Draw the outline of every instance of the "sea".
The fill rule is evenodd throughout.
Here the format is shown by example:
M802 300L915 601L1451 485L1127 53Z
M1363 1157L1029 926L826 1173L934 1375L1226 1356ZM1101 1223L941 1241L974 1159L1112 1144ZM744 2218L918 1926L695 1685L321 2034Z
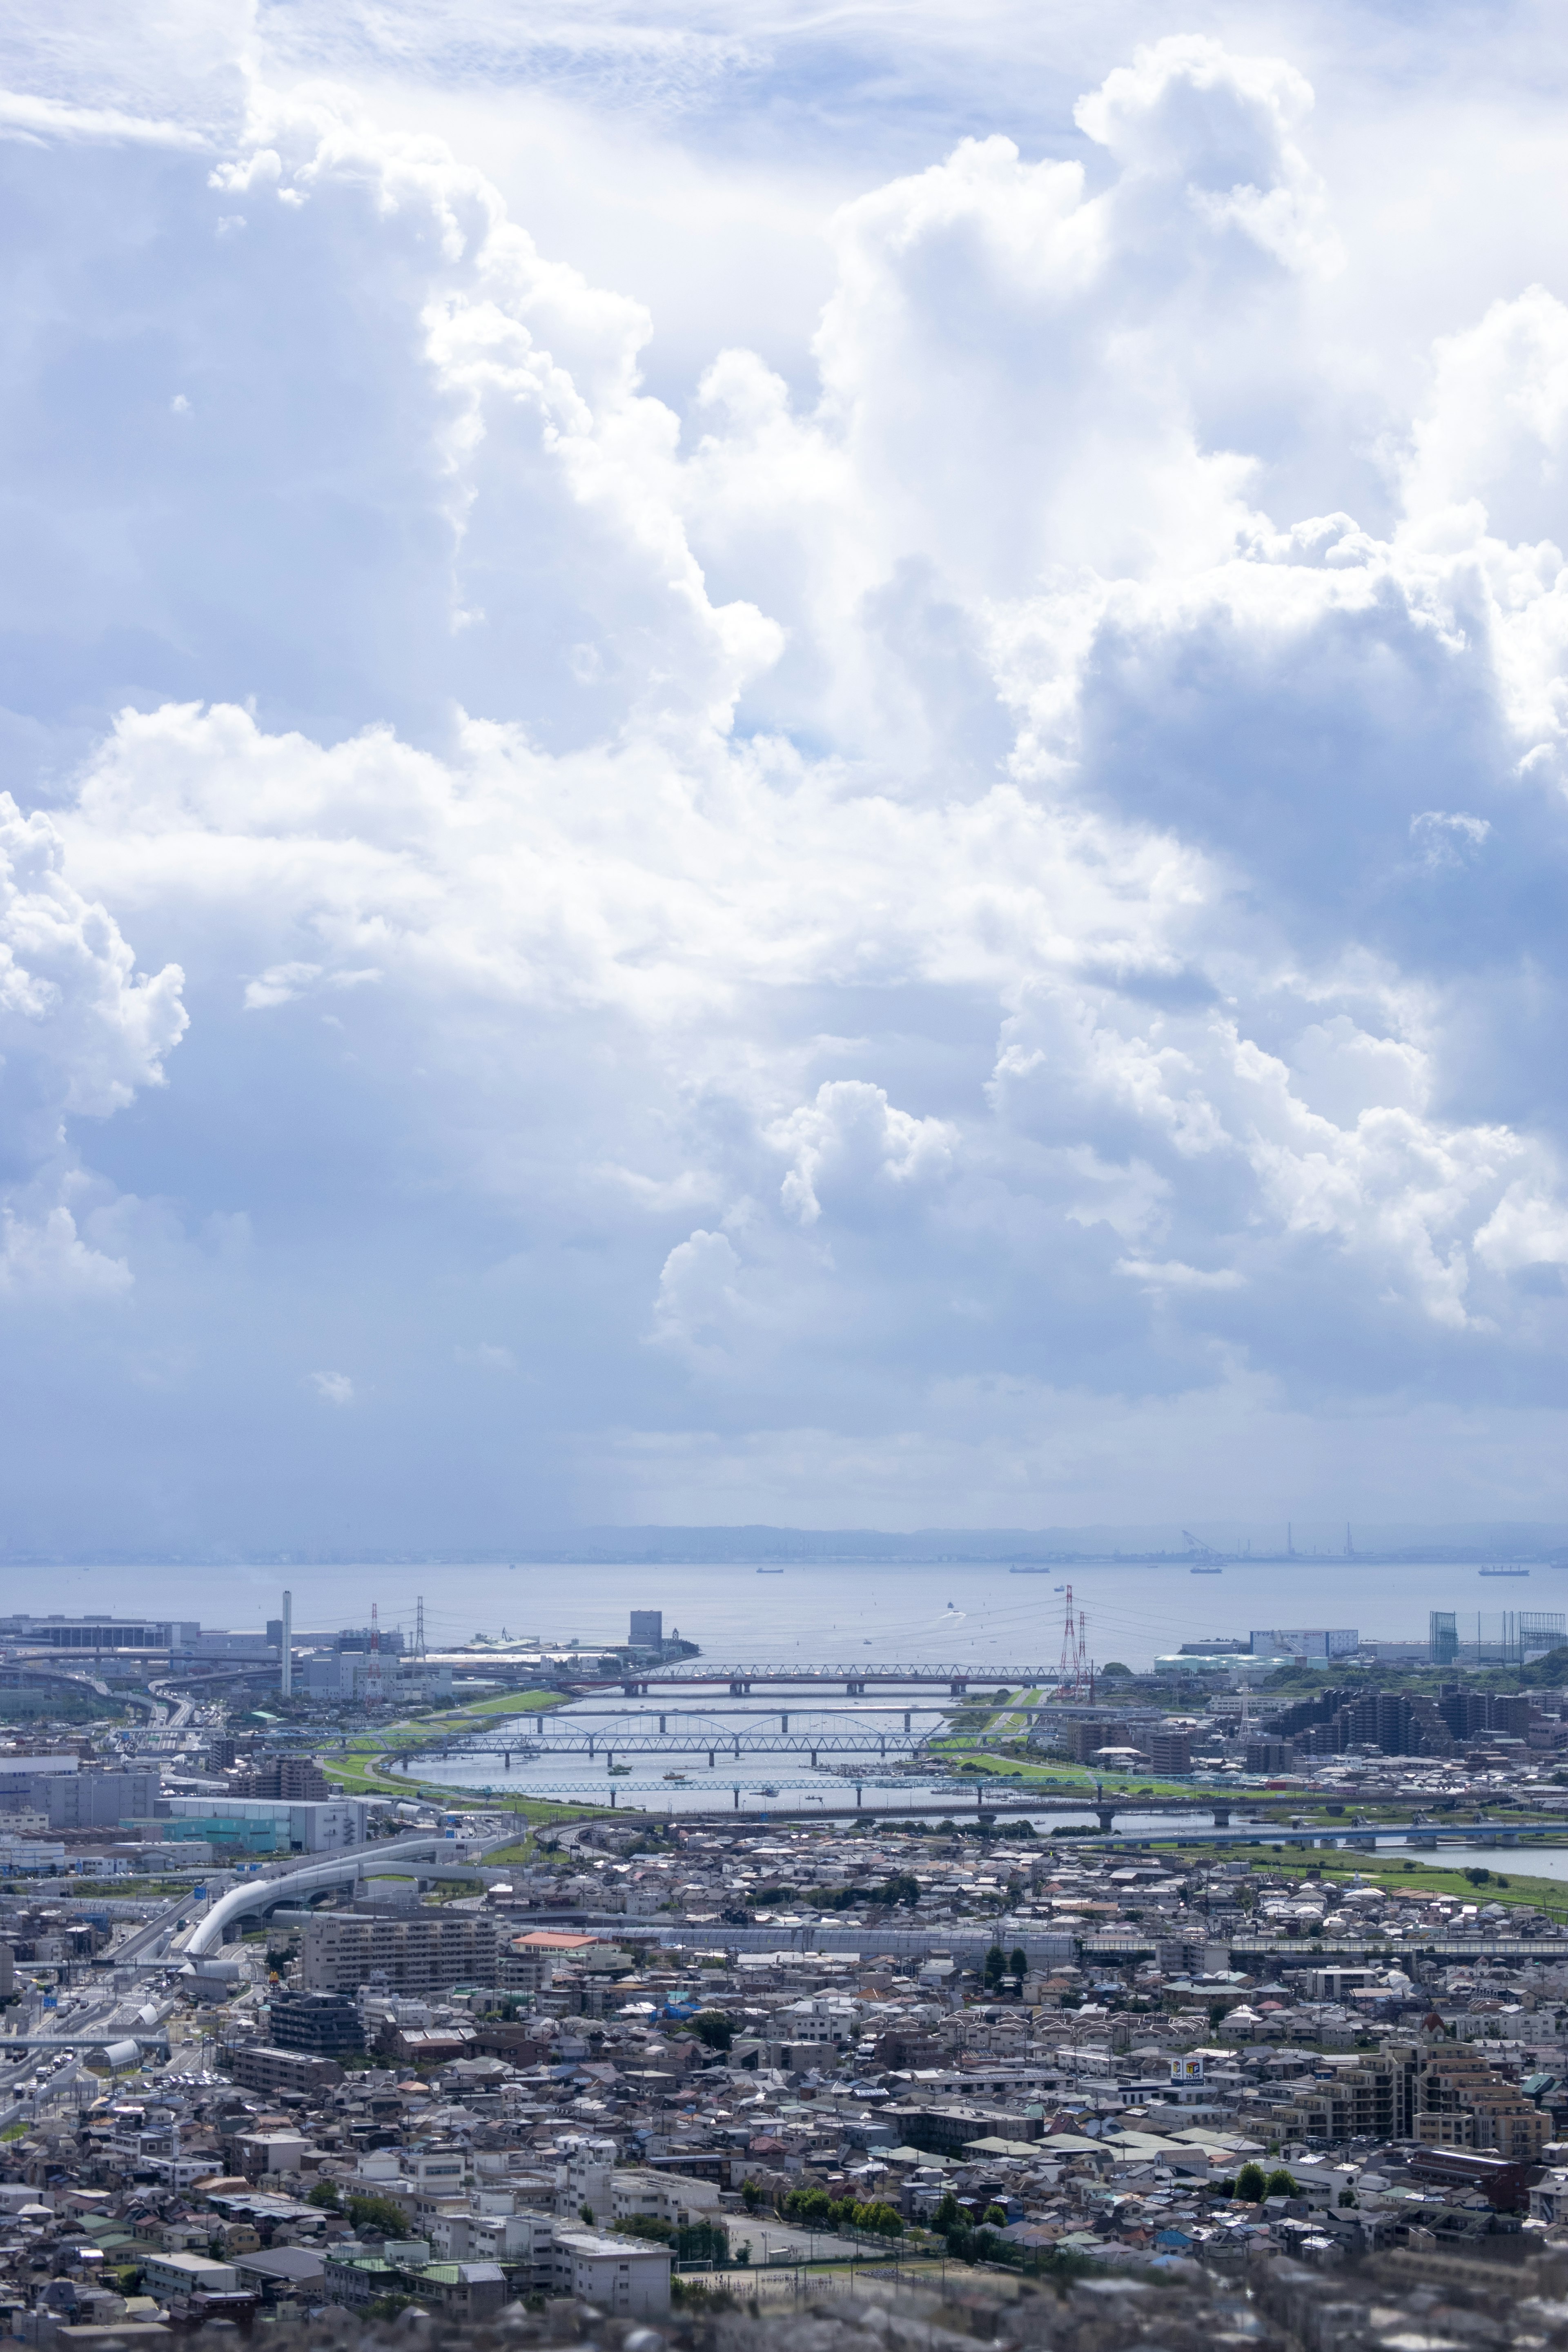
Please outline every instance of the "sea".
M1568 1571L1535 1563L1527 1578L1482 1578L1475 1565L1421 1562L1384 1565L1306 1554L1291 1560L1226 1565L1219 1574L1194 1574L1184 1561L1149 1564L1103 1559L1023 1573L996 1562L802 1561L771 1573L754 1564L587 1563L407 1565L100 1567L12 1571L8 1608L47 1606L69 1616L95 1610L167 1615L257 1631L280 1613L282 1588L291 1588L296 1633L368 1624L374 1602L382 1626L413 1635L420 1599L430 1649L465 1644L476 1634L534 1635L590 1649L626 1639L631 1609L660 1609L666 1632L699 1643L705 1659L725 1663L851 1662L864 1656L889 1663L994 1667L1015 1685L1030 1670L1051 1672L1061 1656L1068 1585L1092 1660L1142 1668L1186 1642L1214 1636L1246 1645L1254 1628L1352 1627L1363 1640L1426 1641L1430 1610L1456 1611L1460 1641L1475 1640L1478 1618L1510 1611L1568 1610Z

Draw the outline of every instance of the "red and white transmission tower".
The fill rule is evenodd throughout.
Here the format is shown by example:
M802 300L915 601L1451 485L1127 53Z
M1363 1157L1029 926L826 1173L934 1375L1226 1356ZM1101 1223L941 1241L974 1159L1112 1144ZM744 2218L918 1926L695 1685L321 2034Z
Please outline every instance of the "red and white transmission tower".
M1066 1588L1063 1635L1058 1669L1058 1698L1072 1702L1093 1699L1093 1672L1088 1657L1085 1612L1079 1609L1075 1619L1073 1591L1069 1583Z

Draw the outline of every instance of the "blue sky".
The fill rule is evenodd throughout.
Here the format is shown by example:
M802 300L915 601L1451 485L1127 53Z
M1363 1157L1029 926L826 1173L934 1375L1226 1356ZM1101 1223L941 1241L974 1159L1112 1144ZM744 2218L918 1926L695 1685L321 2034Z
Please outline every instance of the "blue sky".
M1563 1066L1568 391L1561 61L1544 9L1096 7L262 6L16 12L0 51L5 568L0 611L3 1541L16 1549L484 1547L577 1521L1016 1525L1565 1518Z

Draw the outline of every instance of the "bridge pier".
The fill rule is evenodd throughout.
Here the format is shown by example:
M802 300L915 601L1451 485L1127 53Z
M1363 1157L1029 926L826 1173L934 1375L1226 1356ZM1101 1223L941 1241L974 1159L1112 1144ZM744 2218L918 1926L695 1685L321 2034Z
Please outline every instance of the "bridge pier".
M906 1711L903 1719L903 1728L906 1735L910 1733L911 1727L911 1715L910 1711Z
M845 1689L847 1696L861 1696L865 1694L866 1683L852 1677L846 1680Z
M710 1748L708 1753L708 1764L710 1770L714 1768L716 1751Z
M963 1694L967 1689L967 1678L954 1677L949 1683L950 1695L956 1696Z
M787 1736L789 1728L789 1714L782 1710L780 1717L782 1734Z
M729 1684L729 1696L743 1696L750 1695L751 1684L749 1680L731 1678Z
M1110 1805L1098 1805L1096 1809L1100 1829L1108 1835L1111 1831L1116 1808Z
M665 1714L660 1714L658 1720L658 1728L661 1736L665 1735L667 1730L667 1721Z
M1231 1808L1227 1802L1215 1802L1212 1807L1214 1825L1221 1829L1230 1826Z
M817 1750L814 1748L810 1752L810 1759L812 1767L815 1769L817 1763Z

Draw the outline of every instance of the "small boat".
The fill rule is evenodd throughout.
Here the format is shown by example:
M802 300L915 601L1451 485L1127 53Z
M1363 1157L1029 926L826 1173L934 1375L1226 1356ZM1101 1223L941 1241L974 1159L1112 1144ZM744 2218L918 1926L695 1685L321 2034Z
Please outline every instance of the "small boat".
M755 1571L758 1575L781 1575L784 1572L782 1567L758 1567Z
M1507 1577L1511 1578L1527 1577L1531 1573L1528 1568L1520 1567L1488 1566L1480 1569L1479 1572L1482 1577Z
M688 1777L684 1772L671 1771L664 1774L662 1779L667 1782L685 1785Z
M781 1793L778 1786L774 1784L762 1784L759 1792L767 1798L775 1798Z
M1196 1575L1220 1575L1224 1570L1218 1566L1198 1566L1191 1569L1190 1573Z

